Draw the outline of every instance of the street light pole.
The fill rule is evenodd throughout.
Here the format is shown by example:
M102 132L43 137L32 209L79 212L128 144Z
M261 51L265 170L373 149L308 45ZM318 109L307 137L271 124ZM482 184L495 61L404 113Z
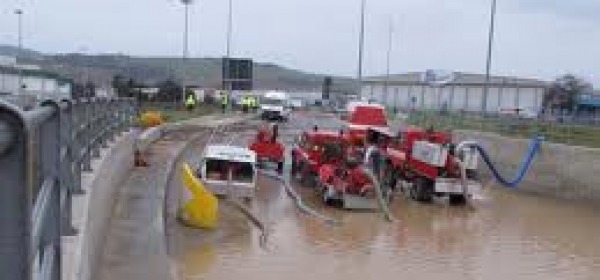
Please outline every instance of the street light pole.
M228 2L228 15L227 34L227 39L226 54L226 58L230 58L231 54L231 49L232 31L233 11L233 2L234 1L230 0Z
M490 74L491 70L492 58L492 53L494 34L495 25L496 7L496 0L492 0L491 5L490 23L488 37L488 45L486 63L486 70L484 87L482 100L482 104L481 111L482 115L486 115L487 111L487 101L489 93Z
M233 2L234 1L230 0L228 2L228 14L227 31L226 54L226 58L224 62L228 64L227 67L229 73L229 66L231 65L230 61L231 53L232 29L233 21ZM231 77L227 77L230 79L225 83L227 83L226 88L226 96L227 100L231 100L232 90L232 84Z
M23 56L23 39L22 32L23 34L22 21L23 11L22 9L18 9L14 11L18 18L18 53L16 61L17 61L18 73L18 90L17 92L20 96L23 92L23 82L22 67L19 66L19 57L22 58Z
M189 32L189 6L192 4L193 0L181 0L182 4L184 4L185 11L184 20L184 34L183 43L182 66L182 103L184 103L186 98L186 88L187 62L189 54L188 44L189 38L188 34Z
M384 105L388 103L389 91L390 69L391 59L391 54L393 43L392 36L393 38L393 22L391 18L391 16L389 21L388 38L388 45L386 63L386 70L385 91L385 97L383 101ZM395 108L396 104L394 104Z
M359 45L358 48L358 66L357 75L358 93L360 97L362 90L363 60L364 42L365 12L366 0L361 0L360 21Z

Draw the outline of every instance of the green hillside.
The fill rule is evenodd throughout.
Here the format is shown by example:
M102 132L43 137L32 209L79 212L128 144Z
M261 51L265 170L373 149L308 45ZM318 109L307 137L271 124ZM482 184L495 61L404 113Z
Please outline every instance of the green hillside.
M126 77L131 77L138 81L148 85L153 85L168 79L174 79L180 82L184 74L181 58L165 57L135 57L117 54L95 55L69 54L44 54L30 50L25 50L23 58L28 63L40 65L43 69L55 72L66 77L81 81L91 81L100 86L109 86L114 75L120 75ZM254 63L254 85L256 89L271 89L320 91L322 86L324 76L300 71L269 63L259 63ZM186 81L191 84L211 88L218 88L221 83L221 58L192 58L187 61ZM352 91L352 79L341 77L334 77L334 87L340 91ZM0 55L15 55L19 52L12 46L0 46Z

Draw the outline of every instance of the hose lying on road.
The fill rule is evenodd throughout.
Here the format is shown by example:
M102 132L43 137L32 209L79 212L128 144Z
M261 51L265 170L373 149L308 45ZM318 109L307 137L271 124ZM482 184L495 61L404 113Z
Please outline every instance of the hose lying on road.
M251 210L246 207L238 201L233 199L226 199L222 201L228 204L239 210L262 232L259 239L259 243L262 248L266 247L267 240L268 236L268 232L263 222L261 222L259 218L251 212Z
M337 224L341 223L337 220L322 214L311 208L306 205L298 193L296 193L287 180L280 176L263 170L258 169L259 173L260 173L268 177L281 182L285 189L287 194L293 199L297 207L303 212L318 218L328 223L333 224Z
M392 215L390 211L382 190L380 182L375 175L371 169L363 166L362 171L372 180L375 191L376 197L380 211L384 217L387 221L392 222L395 220Z
M524 180L525 176L531 165L536 154L540 151L541 145L544 140L543 136L537 136L531 140L528 150L522 163L514 177L512 179L508 179L501 175L497 168L491 160L490 157L484 148L476 142L464 142L460 144L457 148L458 152L462 149L467 147L471 147L475 148L479 152L483 159L486 164L491 171L496 180L505 186L511 188L516 188Z

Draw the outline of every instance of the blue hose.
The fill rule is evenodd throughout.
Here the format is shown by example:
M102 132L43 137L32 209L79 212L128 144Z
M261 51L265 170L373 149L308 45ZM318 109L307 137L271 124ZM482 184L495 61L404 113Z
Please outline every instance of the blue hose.
M494 177L502 184L507 187L512 188L516 188L523 180L528 171L531 166L534 156L539 152L541 145L544 139L542 136L537 136L531 140L528 150L523 161L514 178L510 179L510 180L501 175L496 167L491 160L484 148L479 145L474 145L481 155L482 155L483 159L491 171Z

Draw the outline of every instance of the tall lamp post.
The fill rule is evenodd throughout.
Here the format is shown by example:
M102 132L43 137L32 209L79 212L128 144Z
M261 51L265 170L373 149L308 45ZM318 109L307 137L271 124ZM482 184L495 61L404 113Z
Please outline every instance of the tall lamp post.
M388 35L388 47L386 57L386 69L385 90L385 96L383 102L384 104L388 104L389 92L390 69L391 63L391 55L393 44L393 22L391 16L389 20ZM395 102L394 104L394 108L396 106Z
M186 98L186 88L187 62L189 54L189 48L188 50L189 40L189 7L195 0L180 0L183 5L185 9L184 16L184 32L183 42L182 65L182 103L184 103Z
M227 33L226 58L230 58L231 54L231 43L232 39L233 11L233 0L229 0L228 3L228 14Z
M358 60L357 79L358 93L360 97L362 90L363 61L364 41L365 16L366 0L361 0L360 20L360 24L358 54Z
M22 23L23 11L22 9L16 9L15 12L18 18L18 53L17 57L18 77L18 95L22 94L23 88L23 82L22 67L19 66L19 60L18 62L19 56L22 60L23 54L23 37L22 33L23 33Z
M227 71L230 72L229 66L230 68L231 62L230 64L231 52L232 30L233 24L233 2L234 1L230 0L228 2L228 16L227 29L226 52L226 56L225 63L227 63ZM227 100L231 100L232 90L232 84L231 77L228 77L229 81L225 82L227 83L225 90L226 90L226 96Z
M486 68L485 81L483 91L482 104L481 111L482 115L487 115L487 103L489 92L490 74L491 70L492 58L492 53L494 34L495 25L496 7L496 0L492 0L491 5L490 23L489 27L488 40L488 45L486 63Z

